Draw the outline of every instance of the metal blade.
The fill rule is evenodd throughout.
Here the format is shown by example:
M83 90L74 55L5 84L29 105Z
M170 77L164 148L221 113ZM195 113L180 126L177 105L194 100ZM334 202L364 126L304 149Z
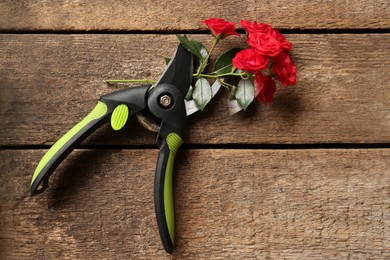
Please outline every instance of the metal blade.
M196 104L194 100L185 100L185 104L187 116L188 116L200 110L198 106ZM219 90L221 86L219 82L216 79L212 86L211 85L212 93L212 97L214 97ZM222 79L223 81L223 78Z
M166 83L176 86L182 93L184 97L187 93L192 80L193 70L193 55L188 51L180 44L179 44L166 69L161 76L155 85L152 86L152 88L159 84Z
M233 99L235 100L228 100L228 107L229 115L233 115L233 114L237 113L243 109L239 106L239 105L237 100Z

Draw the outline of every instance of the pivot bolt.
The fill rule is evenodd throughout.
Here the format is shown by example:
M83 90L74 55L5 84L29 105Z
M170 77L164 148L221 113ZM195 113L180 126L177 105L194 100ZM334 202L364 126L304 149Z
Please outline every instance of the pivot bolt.
M169 108L167 107L171 106L172 102L172 98L168 95L166 94L160 97L160 104L162 107Z

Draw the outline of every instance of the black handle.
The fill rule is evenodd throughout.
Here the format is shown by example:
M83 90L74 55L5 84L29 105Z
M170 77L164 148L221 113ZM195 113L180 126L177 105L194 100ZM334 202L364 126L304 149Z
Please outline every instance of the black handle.
M31 181L30 190L31 195L39 194L45 190L48 186L48 180L51 174L73 149L79 144L89 135L111 118L111 124L114 130L119 130L126 124L128 117L146 108L146 96L150 85L142 86L124 89L102 96L93 110L81 121L71 129L63 136L48 150L39 163L34 173Z
M112 112L104 102L99 101L93 110L81 121L71 129L63 136L48 150L39 163L33 175L30 188L31 195L35 195L44 191L48 186L48 179L53 172L64 159L78 144L99 127L108 120L109 116Z

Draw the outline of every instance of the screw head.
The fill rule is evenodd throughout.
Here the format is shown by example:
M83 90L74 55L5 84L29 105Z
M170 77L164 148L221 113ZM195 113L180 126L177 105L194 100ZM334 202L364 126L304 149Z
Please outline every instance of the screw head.
M168 95L166 94L160 97L160 105L164 107L168 107L170 106L172 102L172 98Z

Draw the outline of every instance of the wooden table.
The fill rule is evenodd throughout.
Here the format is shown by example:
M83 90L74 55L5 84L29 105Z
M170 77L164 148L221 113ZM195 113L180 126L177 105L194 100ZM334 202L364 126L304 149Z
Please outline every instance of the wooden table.
M390 5L388 1L299 1L295 0L257 1L114 1L22 1L2 0L0 4L0 149L0 259L132 259L136 258L219 259L390 259ZM272 105L253 104L246 113L229 116L226 104L226 93L221 91L203 113L197 113L190 118L190 137L176 159L175 178L176 227L177 245L172 258L162 248L155 220L153 198L154 171L158 151L154 143L155 134L147 132L133 119L120 132L114 132L107 124L90 137L62 163L50 180L50 188L41 196L29 197L30 179L39 160L52 144L91 110L99 96L121 88L102 83L107 78L156 78L165 69L164 58L171 55L177 44L175 33L186 34L210 46L211 38L201 21L208 17L220 17L237 22L241 19L256 19L279 28L295 46L292 55L299 69L297 87L279 88ZM221 44L216 55L238 43L232 36Z

